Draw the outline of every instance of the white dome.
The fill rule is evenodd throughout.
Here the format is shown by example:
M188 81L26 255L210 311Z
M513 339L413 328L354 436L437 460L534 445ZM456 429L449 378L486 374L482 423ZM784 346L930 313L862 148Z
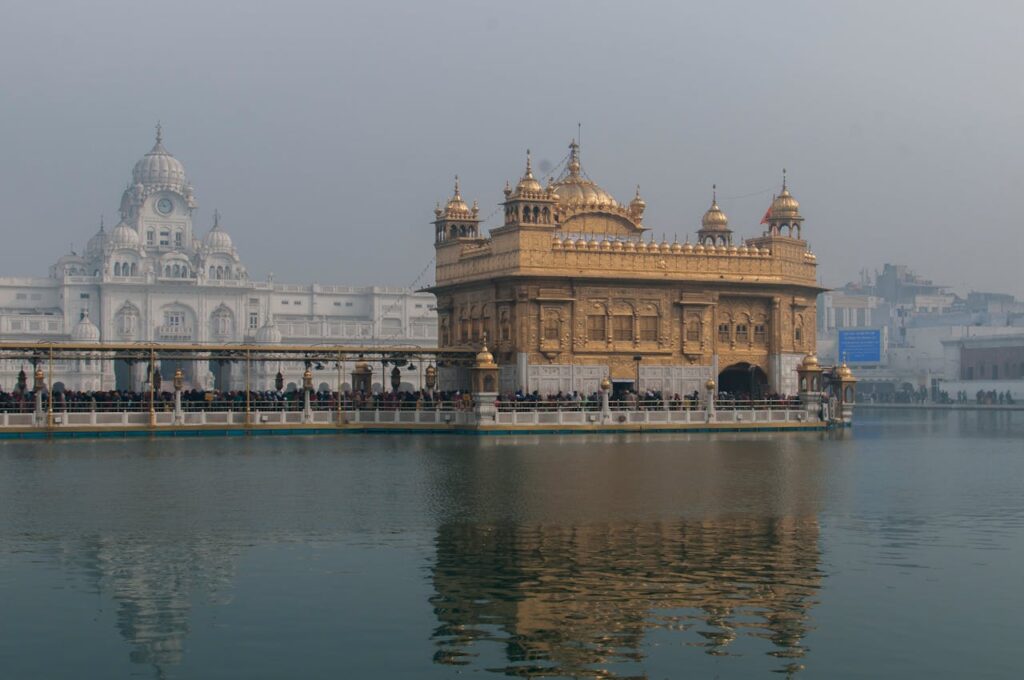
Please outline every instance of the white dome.
M109 243L116 248L137 248L140 242L137 232L125 223L121 221L112 231L109 238Z
M205 246L211 250L224 251L231 251L233 248L233 243L229 234L220 228L216 221L213 227L206 237L204 241Z
M263 344L279 344L282 340L282 334L271 317L257 330L256 337L256 342Z
M91 237L87 243L86 252L89 255L96 255L102 253L107 242L109 234L105 230L101 220L100 228L98 232Z
M154 186L168 186L183 189L186 183L185 171L183 165L162 146L162 131L158 125L156 142L152 150L136 163L132 173L133 183Z
M78 323L74 327L71 334L72 340L79 342L99 342L100 338L100 329L94 324L90 320L86 312Z

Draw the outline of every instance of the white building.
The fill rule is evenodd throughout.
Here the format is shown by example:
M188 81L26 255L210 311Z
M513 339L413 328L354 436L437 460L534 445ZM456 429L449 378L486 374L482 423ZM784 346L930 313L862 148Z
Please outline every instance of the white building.
M437 325L433 295L398 288L284 284L252 280L231 238L215 213L213 226L201 240L196 234L193 217L197 204L182 164L164 148L159 125L154 147L133 167L131 181L121 196L119 224L108 230L102 223L82 254L70 253L59 258L45 278L0 277L0 341L71 340L113 342L356 344L437 346ZM113 365L109 362L78 361L54 367L54 381L70 389L103 390L118 388L140 389L147 373L144 366ZM212 365L200 360L181 364L189 388L239 389L243 384L237 367ZM261 366L249 384L255 389L271 389L277 369L285 373L287 382L298 382L304 366ZM23 364L0 361L0 389L12 390ZM176 366L160 368L165 380ZM333 390L336 380L324 380Z

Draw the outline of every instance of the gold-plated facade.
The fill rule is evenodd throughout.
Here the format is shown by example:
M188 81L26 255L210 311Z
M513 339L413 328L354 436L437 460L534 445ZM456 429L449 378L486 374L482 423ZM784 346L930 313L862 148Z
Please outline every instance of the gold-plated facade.
M722 391L796 394L798 368L804 356L815 351L815 298L819 292L816 259L801 236L803 217L785 182L769 213L763 234L734 245L728 220L713 194L712 205L702 218L697 243L654 242L642 220L646 205L639 192L627 206L620 203L582 172L578 144L573 140L564 173L543 187L533 176L530 158L518 184L505 187L504 223L485 236L479 230L478 210L466 208L458 188L446 207L435 210L436 284L430 289L438 298L439 347L478 345L486 334L500 372L501 391L595 392L606 377L627 387L689 394L714 378ZM451 371L441 379L443 390L467 379Z

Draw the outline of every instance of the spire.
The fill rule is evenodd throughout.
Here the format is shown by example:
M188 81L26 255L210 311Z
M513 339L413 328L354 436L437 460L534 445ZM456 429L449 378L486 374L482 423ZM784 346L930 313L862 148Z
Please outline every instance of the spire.
M454 191L453 198L457 200L461 200L460 187L459 178L457 173L454 178Z
M220 214L218 209L215 209L213 213L213 219L214 221L212 229L215 230L219 229Z
M525 177L532 177L532 171L531 154L530 149L527 149L526 156L526 168Z
M100 232L104 232L105 227L104 222L104 218L103 214L101 214L99 228Z
M156 144L158 145L162 144L162 123L158 120L156 127Z
M787 173L786 168L783 168L782 171L783 181L782 186L782 190L784 193L787 189Z
M717 185L713 183L713 205L717 205Z
M570 158L568 166L570 176L577 177L580 173L581 166L580 162L579 145L574 137L569 145L570 151Z

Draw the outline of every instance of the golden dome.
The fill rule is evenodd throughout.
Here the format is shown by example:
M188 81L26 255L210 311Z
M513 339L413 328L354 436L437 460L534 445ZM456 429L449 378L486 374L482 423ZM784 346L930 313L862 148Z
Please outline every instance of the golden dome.
M554 236L552 242L552 247L555 249L562 249L563 246L563 242L558 236Z
M607 376L601 380L600 385L601 390L607 392L612 388L612 384Z
M617 252L622 252L625 247L621 240L615 240L612 244L612 249Z
M531 194L540 194L544 192L544 187L533 177L532 170L531 155L529 150L527 150L527 160L525 173L518 183L515 190L515 195L519 196Z
M672 253L678 253L682 252L683 248L681 244L675 239L670 248Z
M567 168L567 174L548 186L548 190L554 190L560 205L568 207L598 207L620 209L622 207L609 193L581 174L581 167L579 159L579 146L574 139L570 145L570 158Z
M774 220L780 220L796 218L800 218L799 211L799 203L791 194L788 190L786 176L784 169L782 192L773 200L770 210L770 218Z
M710 207L703 216L701 222L703 230L728 230L728 218L718 205L716 195L716 186L713 184L713 200Z
M456 174L454 186L454 193L452 197L448 202L444 211L445 216L449 218L471 218L472 214L470 209L462 198L460 191L460 185L458 176Z
M637 247L637 242L630 240L626 242L625 247L626 251L631 252L637 252L638 248Z
M836 375L841 378L846 379L852 379L853 376L852 371L846 363L845 360L838 368L836 371Z
M486 345L486 341L485 339L482 349L476 356L476 364L478 367L485 366L489 367L494 365L494 357L489 351Z
M802 363L802 369L819 369L820 366L819 361L815 354L812 353L805 356Z
M640 188L637 184L635 196L629 205L630 212L637 216L642 215L646 207L646 203L642 198L640 194Z
M683 246L683 252L686 254L692 254L694 251L694 246L687 240Z
M705 251L705 247L699 242L694 246L693 251L698 254L703 254Z

